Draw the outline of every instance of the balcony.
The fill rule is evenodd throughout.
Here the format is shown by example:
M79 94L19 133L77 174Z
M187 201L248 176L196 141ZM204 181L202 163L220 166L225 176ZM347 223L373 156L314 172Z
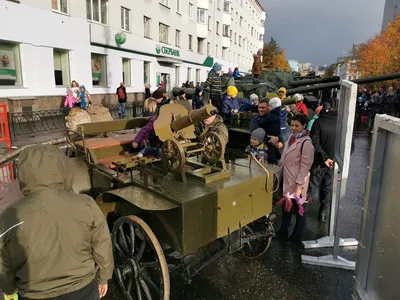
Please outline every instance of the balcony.
M200 8L207 9L208 11L209 5L209 0L197 0L197 7Z
M209 25L205 24L198 23L197 26L197 37L200 38L204 39L208 37L208 26Z
M223 23L224 25L228 25L230 26L232 21L231 18L231 14L229 13L224 12L223 15Z
M230 37L223 36L222 41L222 47L227 48L229 48L231 44Z

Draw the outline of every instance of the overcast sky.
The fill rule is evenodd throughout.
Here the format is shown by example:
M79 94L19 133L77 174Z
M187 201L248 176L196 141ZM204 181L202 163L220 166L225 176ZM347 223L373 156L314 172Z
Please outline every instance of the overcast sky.
M385 0L270 0L259 0L267 12L267 26L265 38L269 42L271 35L286 52L287 59L296 59L302 62L310 62L319 65L335 63L338 56L342 56L342 52L347 52L351 50L353 44L364 42L370 37L380 32L382 22L384 5Z

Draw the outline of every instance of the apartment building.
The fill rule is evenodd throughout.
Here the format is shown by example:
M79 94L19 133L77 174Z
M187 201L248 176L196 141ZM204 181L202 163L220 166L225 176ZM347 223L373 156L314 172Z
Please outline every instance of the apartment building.
M383 18L382 25L382 30L385 30L387 26L387 24L393 21L400 12L400 0L386 0L385 2Z
M150 83L153 89L163 81L169 89L188 81L200 82L205 80L208 72L215 61L221 63L225 72L230 68L238 67L245 72L252 68L253 54L262 48L266 17L265 11L257 0L92 0L1 0L0 5L0 28L8 28L0 32L0 101L8 98L23 97L47 97L48 101L58 103L72 80L76 80L90 91L94 102L102 101L113 102L116 88L121 81L125 82L128 94L142 94L145 83Z

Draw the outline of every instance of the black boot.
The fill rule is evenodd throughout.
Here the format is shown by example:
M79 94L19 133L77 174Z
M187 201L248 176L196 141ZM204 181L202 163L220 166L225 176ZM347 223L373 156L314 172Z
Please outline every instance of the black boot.
M280 228L276 233L276 237L280 239L286 239L284 240L288 239L289 235L288 230L287 228Z
M301 242L301 235L298 233L293 232L293 233L286 241L287 244L300 244Z
M327 210L325 205L323 204L322 203L319 210L318 219L319 221L325 223L326 221Z

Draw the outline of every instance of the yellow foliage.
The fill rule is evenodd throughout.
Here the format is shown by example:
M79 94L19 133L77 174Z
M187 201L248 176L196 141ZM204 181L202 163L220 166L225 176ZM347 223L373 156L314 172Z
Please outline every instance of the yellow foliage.
M373 76L400 72L400 15L393 22L388 25L387 29L380 34L368 40L366 44L362 46L357 56L359 60L358 69L361 73L363 77ZM398 79L397 82L393 81L385 83L392 85L400 85L400 81Z

